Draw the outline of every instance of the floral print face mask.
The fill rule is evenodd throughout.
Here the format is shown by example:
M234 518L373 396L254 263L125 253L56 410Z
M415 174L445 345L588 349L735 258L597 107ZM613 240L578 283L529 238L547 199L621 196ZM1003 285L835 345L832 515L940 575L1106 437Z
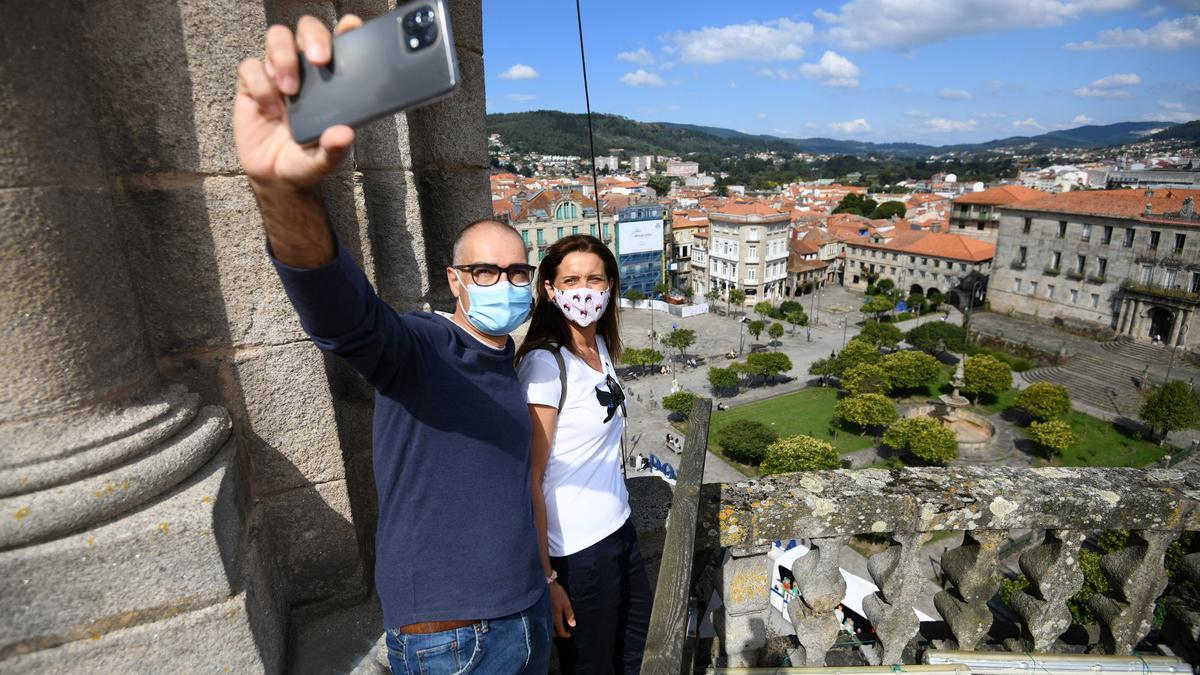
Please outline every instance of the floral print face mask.
M566 318L581 327L586 327L599 319L607 307L610 299L610 290L599 291L587 288L563 290L554 288L553 302L562 312Z

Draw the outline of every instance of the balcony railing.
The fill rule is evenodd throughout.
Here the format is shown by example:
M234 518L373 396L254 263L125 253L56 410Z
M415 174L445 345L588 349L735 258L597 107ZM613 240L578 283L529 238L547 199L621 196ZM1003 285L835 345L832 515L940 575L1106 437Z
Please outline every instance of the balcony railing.
M823 667L831 650L842 652L833 663L845 664L847 656L892 669L922 660L927 663L1006 657L1047 662L1068 658L1047 653L1086 650L1089 663L1125 659L1124 670L1172 668L1187 673L1184 660L1132 653L1155 625L1156 607L1163 630L1154 635L1191 663L1200 657L1200 599L1186 589L1200 586L1200 553L1173 551L1174 586L1181 595L1159 598L1169 585L1163 557L1180 534L1200 530L1200 470L976 467L841 470L787 474L729 484L701 485L711 401L696 401L666 531L643 669L647 673L692 673L713 665L731 668L779 665L764 662L772 617L773 542L798 540L809 548L789 566L799 594L788 602L787 612L799 646L788 654L792 666ZM843 571L853 537L874 534L886 547L866 559L866 571L878 590L862 598L861 606L874 635L839 643L838 609L848 594ZM1099 568L1110 590L1095 593L1088 603L1100 630L1072 633L1073 646L1061 641L1073 622L1068 602L1084 585L1083 556L1095 534L1117 528L1130 532L1126 544L1099 557ZM718 648L704 650L687 630L690 615L699 624L715 591L721 601L712 618ZM1013 558L1029 584L1012 592L1008 613L991 603ZM931 583L929 551L922 546L936 533L962 531L961 542L942 553ZM912 607L931 592L936 624L924 632ZM922 635L944 635L932 642Z
M1105 274L1094 274L1092 275L1088 275L1086 281L1093 284L1104 284L1107 280Z
M1084 279L1084 273L1079 270L1071 270L1066 273L1066 278L1077 281Z
M1164 287L1147 283L1141 283L1128 280L1122 284L1122 289L1127 292L1167 299L1176 300L1194 304L1200 304L1200 293L1194 293L1181 289Z
M1026 267L1026 261L1022 260L1013 260L1010 264L1010 268L1017 270L1024 270Z
M1051 266L1046 266L1043 270L1044 275L1051 276L1058 276L1060 273L1060 268Z

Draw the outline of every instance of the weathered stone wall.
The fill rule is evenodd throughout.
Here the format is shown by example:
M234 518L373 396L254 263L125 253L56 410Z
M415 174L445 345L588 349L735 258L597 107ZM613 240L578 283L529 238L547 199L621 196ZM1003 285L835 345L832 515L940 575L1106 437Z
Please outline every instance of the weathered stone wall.
M76 3L60 0L47 3L4 3L0 18L12 30L0 68L0 249L0 322L7 330L0 344L6 375L0 382L0 576L0 590L15 609L0 620L0 661L20 670L56 670L87 653L114 668L128 668L152 653L164 669L282 670L288 621L365 597L370 585L376 505L370 459L372 392L353 372L317 351L305 337L264 252L260 215L236 157L230 125L236 66L243 57L261 54L265 26L312 13L330 24L349 11L369 19L393 8L386 0L276 0L197 0ZM360 132L353 159L321 186L340 243L360 261L385 298L400 310L451 305L440 269L449 262L451 239L462 224L489 214L480 2L451 2L462 82L458 92L434 106L374 123ZM184 630L193 652L172 642Z

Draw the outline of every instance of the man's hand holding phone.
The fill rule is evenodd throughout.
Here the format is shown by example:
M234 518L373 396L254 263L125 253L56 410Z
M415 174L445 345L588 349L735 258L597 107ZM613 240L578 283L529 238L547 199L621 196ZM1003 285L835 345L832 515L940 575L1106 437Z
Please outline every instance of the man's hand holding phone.
M305 16L299 20L295 33L285 26L273 25L266 33L266 61L248 57L238 66L238 84L234 110L233 128L239 159L260 198L268 191L307 191L337 167L347 157L355 136L353 129L345 125L332 126L324 131L316 145L302 146L295 142L288 120L286 97L299 92L300 78L298 52L302 51L309 62L319 66L329 64L332 52L332 37L327 28L315 17ZM335 32L339 34L359 27L363 23L356 15L346 15L338 22Z

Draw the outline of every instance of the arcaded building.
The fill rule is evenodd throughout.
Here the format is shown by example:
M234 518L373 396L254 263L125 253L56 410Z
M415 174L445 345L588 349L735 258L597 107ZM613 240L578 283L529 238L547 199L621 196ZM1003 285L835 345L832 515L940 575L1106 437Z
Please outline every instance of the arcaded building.
M1200 190L1087 190L1062 193L1003 207L1000 221L997 256L989 293L992 309L1055 319L1093 329L1104 329L1139 340L1156 341L1192 348L1200 346L1200 337L1193 326L1200 303L1200 220L1194 208Z

